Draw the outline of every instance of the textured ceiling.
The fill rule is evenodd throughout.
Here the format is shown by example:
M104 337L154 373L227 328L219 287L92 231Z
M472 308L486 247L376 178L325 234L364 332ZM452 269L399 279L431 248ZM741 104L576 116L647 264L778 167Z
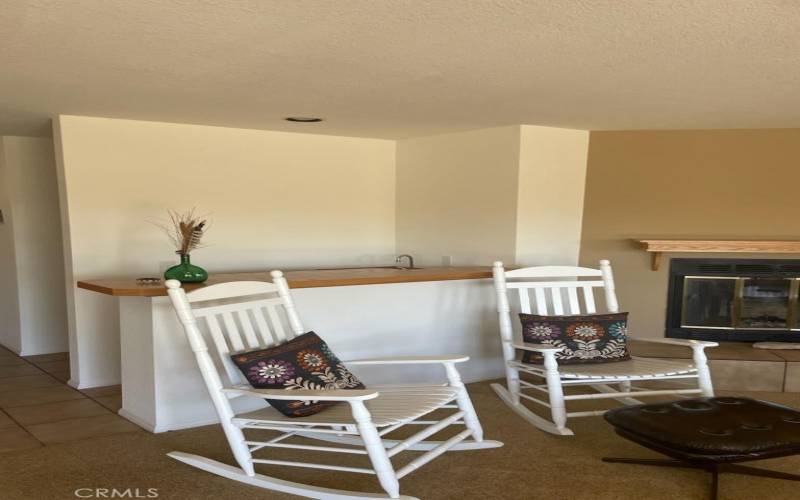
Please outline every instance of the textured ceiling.
M0 134L36 134L46 130L50 115L76 114L360 136L394 138L520 123L587 129L750 128L800 127L800 1L794 0L386 0L3 0L0 10ZM302 125L281 121L287 115L323 116L326 122Z

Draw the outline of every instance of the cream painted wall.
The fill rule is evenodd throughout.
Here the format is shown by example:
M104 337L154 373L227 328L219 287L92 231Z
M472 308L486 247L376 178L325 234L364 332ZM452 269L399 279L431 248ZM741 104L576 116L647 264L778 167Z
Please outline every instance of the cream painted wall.
M498 259L527 264L572 263L577 255L586 149L586 132L527 126L513 126L404 140L390 141L72 116L60 116L54 127L58 161L64 233L73 386L86 387L118 383L120 363L117 304L114 298L74 288L79 279L125 276L159 276L174 260L167 238L148 221L165 216L165 210L195 207L212 215L207 247L196 252L192 260L213 272L290 267L391 264L395 253L413 253L419 266L438 265L448 256L452 265L489 264Z
M521 266L544 265L576 265L579 257L583 203L589 139L589 131L522 125L520 129L520 149L517 214L516 223L516 264Z
M2 162L0 188L0 206L5 214L6 223L0 226L0 257L2 268L2 339L4 345L23 355L31 355L65 351L67 347L67 330L66 307L63 293L64 273L55 162L52 141L48 139L21 137L2 137Z
M411 139L399 141L397 149L397 251L422 255L421 265L440 264L442 256L451 256L453 264L490 264L499 259L510 265L576 264L578 260L587 152L589 134L585 131L523 125Z
M800 239L800 194L800 129L762 130L648 131L638 132L591 132L580 260L583 265L595 265L600 258L611 259L622 309L630 312L631 329L634 334L646 337L663 337L664 331L669 257L699 257L699 254L665 254L659 271L650 271L650 256L638 248L630 239L661 238L711 239ZM798 255L701 254L710 258L798 258Z
M166 237L148 221L165 217L165 210L196 207L202 213L209 213L212 221L207 237L207 247L194 252L193 261L212 272L313 266L376 265L392 263L395 249L395 145L393 141L72 116L60 116L53 131L60 150L61 192L65 218L69 301L75 303L71 326L73 386L88 387L119 382L119 340L115 299L75 288L75 280L119 276L159 276L175 259Z
M519 126L512 126L402 140L397 142L397 253L411 253L417 256L420 265L441 265L443 256L451 256L453 265L489 265L498 258L513 262L515 251L518 171L519 167L520 137Z

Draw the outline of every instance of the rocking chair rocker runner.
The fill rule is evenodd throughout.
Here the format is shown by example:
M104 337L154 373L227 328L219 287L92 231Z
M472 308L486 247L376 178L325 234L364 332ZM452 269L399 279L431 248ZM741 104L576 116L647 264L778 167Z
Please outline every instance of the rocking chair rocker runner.
M282 343L305 332L294 306L286 280L280 271L272 271L273 282L229 282L205 287L187 294L176 280L167 281L168 294L183 326L238 467L182 452L171 452L171 457L211 473L260 487L307 497L324 499L413 498L400 495L398 480L447 451L500 447L502 442L483 440L481 426L455 365L468 359L464 356L429 356L346 361L347 365L414 364L442 364L449 383L438 385L412 385L368 388L363 390L307 390L255 389L250 386L229 357L231 352L263 348ZM255 464L305 467L376 475L386 494L373 494L325 488L283 480L254 472ZM236 415L229 401L236 397L345 402L308 417L290 418L270 407L251 413ZM271 448L284 448L322 452L367 455L371 468L323 464L253 457L254 452ZM207 326L219 361L229 382L225 382L212 358L198 322ZM425 452L396 471L390 458L406 450ZM280 435L264 440L247 439L243 432L246 428L279 431ZM423 425L423 429L404 439L388 439L387 435L406 425ZM450 425L465 426L464 430L443 441L424 441ZM323 446L289 442L295 437L304 437L351 446ZM449 415L439 420L420 420L424 416L440 408L453 410Z
M532 267L506 271L502 262L495 262L493 271L503 352L506 365L506 387L494 383L492 387L502 400L523 418L544 431L559 435L573 435L572 431L566 425L568 417L603 415L604 410L594 411L566 412L566 401L610 398L626 404L642 404L636 397L697 394L708 397L713 397L713 389L704 349L719 345L714 342L690 340L636 338L641 341L684 346L693 350L693 361L637 358L609 363L559 365L555 354L562 349L551 345L520 342L514 339L508 294L508 289L517 289L519 296L521 313L531 314L531 299L528 292L532 289L537 315L596 314L594 288L603 288L607 313L619 312L611 266L608 260L600 260L600 269L565 266L550 266ZM684 389L650 389L633 387L632 382L682 380L697 383L696 387ZM544 365L522 363L516 351L531 351L541 353ZM552 421L538 415L522 404L525 399L550 409ZM597 393L564 395L564 387L589 386ZM538 391L548 394L547 402L522 391ZM543 381L535 383L520 379L521 372Z

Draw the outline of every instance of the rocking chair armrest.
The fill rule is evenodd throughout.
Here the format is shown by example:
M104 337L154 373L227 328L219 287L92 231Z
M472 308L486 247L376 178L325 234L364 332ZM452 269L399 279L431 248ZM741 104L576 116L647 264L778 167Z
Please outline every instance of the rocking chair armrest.
M469 360L469 356L459 355L441 355L435 356L409 356L365 359L351 360L344 362L348 365L372 365L395 364L423 364L460 363Z
M540 344L524 342L522 343L518 343L512 342L512 346L516 349L539 352L542 353L547 352L551 352L555 353L563 350L565 348L546 344Z
M228 394L232 394L279 400L298 400L341 401L362 401L377 398L380 392L374 390L344 389L320 390L310 390L300 389L296 390L274 389L260 389L256 388L248 389L223 388L222 391Z
M692 348L698 348L702 349L710 347L717 347L719 346L718 342L687 339L678 339L644 338L628 336L629 340L644 342L665 344L682 346Z

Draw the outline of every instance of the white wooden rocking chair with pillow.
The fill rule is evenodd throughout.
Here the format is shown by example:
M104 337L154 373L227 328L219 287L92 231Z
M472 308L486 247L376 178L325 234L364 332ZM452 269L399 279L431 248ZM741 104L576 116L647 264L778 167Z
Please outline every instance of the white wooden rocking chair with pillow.
M260 487L307 497L324 499L413 498L399 495L399 480L447 451L500 447L502 443L483 439L481 426L455 365L468 359L464 356L413 357L346 361L347 365L414 364L442 364L448 382L440 385L414 385L352 389L311 390L257 389L251 387L231 359L231 354L284 344L305 332L294 306L286 279L280 271L272 271L273 282L234 282L212 285L186 293L178 281L167 281L168 294L182 324L238 467L188 453L172 452L168 456L211 473ZM376 475L386 494L373 494L333 489L292 482L256 473L253 467L257 464L292 466ZM245 414L236 415L229 401L238 397L267 398L280 401L342 402L313 415L291 419L272 407ZM369 468L253 457L254 452L280 448L367 456ZM397 470L390 459L406 450L424 452ZM406 425L421 425L422 429L403 439L388 439L387 435ZM444 441L425 440L450 425L465 427ZM279 431L277 436L259 440L243 435L246 429ZM201 330L202 325L207 326L223 375L218 369ZM421 418L439 409L447 409L448 415L435 420ZM326 446L295 442L297 437L328 441Z
M693 350L693 360L652 359L632 357L628 360L605 363L579 364L563 364L558 362L557 355L564 347L551 343L532 343L515 340L512 321L521 321L511 317L508 289L518 290L521 314L531 314L532 299L538 316L592 315L597 313L594 296L594 289L603 288L606 313L619 313L611 266L609 260L600 260L600 269L565 266L545 266L524 268L506 271L502 262L495 262L493 269L503 353L506 364L506 387L496 384L491 385L501 399L523 418L544 431L559 435L574 434L566 425L567 418L600 415L606 410L568 412L565 405L568 401L612 398L626 404L641 404L635 397L698 394L713 396L713 389L704 348L718 346L715 342L688 340L638 338L634 340L684 346ZM658 389L634 387L633 382L679 380L697 385L687 389ZM548 408L553 420L547 420L522 404L524 400ZM588 386L596 392L564 395L564 387ZM526 352L534 353L542 359L542 364L524 363L521 354ZM522 391L545 393L549 397L545 401ZM530 375L535 382L521 379L520 372Z

